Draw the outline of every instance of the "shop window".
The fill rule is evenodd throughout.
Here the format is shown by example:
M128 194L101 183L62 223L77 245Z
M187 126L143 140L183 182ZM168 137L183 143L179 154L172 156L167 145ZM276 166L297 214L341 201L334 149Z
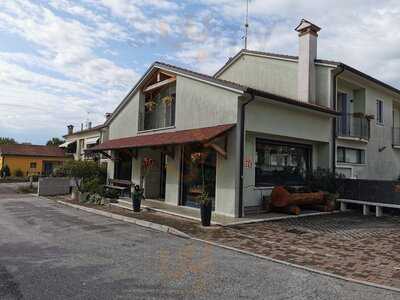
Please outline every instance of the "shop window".
M304 183L304 178L306 174L311 168L311 161L312 147L308 145L284 143L260 139L256 139L256 152L255 185L259 187L265 186L284 185L300 185Z

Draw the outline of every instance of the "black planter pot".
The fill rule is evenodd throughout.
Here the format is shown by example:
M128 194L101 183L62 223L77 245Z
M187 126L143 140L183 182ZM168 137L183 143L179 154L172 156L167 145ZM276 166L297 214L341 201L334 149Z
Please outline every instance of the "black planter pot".
M207 204L201 204L200 207L201 217L201 221L203 226L210 226L211 222L212 206L212 202L208 200Z
M141 202L141 198L142 198L140 194L134 193L132 193L132 201L133 211L136 212L140 212Z

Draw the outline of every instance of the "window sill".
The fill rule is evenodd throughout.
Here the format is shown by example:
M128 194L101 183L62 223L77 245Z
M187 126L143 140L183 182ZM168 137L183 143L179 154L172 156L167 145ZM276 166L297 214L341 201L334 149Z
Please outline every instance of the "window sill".
M354 166L363 167L368 165L365 163L351 163L341 162L337 162L336 166L338 167L345 166Z
M175 129L176 128L175 125L173 126L171 126L159 128L144 130L139 130L138 133L139 134L152 132L161 131L172 129Z

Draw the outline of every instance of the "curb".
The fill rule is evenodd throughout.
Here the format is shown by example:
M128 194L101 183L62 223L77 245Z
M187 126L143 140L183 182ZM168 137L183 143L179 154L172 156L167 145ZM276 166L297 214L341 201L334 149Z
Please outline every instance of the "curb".
M191 237L191 239L197 241L201 242L232 251L251 256L271 261L277 263L303 270L313 273L330 277L348 282L350 282L367 286L381 289L388 290L400 293L400 288L393 287L364 281L342 276L311 268L276 259L266 256L258 254L232 247L213 242L197 238Z
M183 238L190 239L190 236L174 228L168 226L155 223L143 220L112 213L96 209L78 205L69 203L59 200L58 199L57 203L77 209L85 211L91 213L114 219L130 223L135 224L139 226L144 227L163 232L167 233Z

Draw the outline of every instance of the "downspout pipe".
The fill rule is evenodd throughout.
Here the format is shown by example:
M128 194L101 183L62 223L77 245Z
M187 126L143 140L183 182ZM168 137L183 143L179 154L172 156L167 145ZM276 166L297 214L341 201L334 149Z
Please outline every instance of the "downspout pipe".
M239 194L238 217L243 217L243 200L244 188L243 190L244 182L244 160L245 138L245 127L246 107L247 105L255 100L255 96L253 92L251 92L250 95L250 99L241 105L240 126L240 146L239 169Z
M332 121L332 170L334 174L336 171L336 143L337 131L336 133L337 120L335 117ZM345 67L343 65L339 65L337 68L333 78L333 107L334 110L337 110L337 77L345 71Z

